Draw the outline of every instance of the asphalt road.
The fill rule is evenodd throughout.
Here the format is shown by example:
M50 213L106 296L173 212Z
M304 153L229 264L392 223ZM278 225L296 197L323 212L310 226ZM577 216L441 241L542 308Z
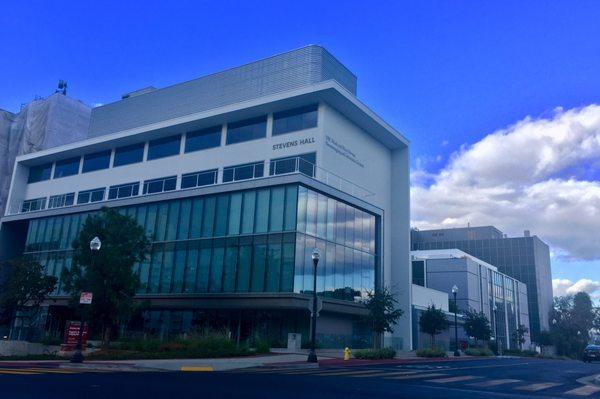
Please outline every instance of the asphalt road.
M600 398L600 387L578 383L577 379L600 373L600 364L587 364L575 361L559 361L528 359L488 359L422 363L407 365L390 364L381 366L326 367L316 369L250 369L231 372L194 373L172 372L155 373L85 372L70 370L0 368L0 398L18 399L23 398L111 398L203 398L285 399L304 398L318 399L383 398L574 398L580 397Z

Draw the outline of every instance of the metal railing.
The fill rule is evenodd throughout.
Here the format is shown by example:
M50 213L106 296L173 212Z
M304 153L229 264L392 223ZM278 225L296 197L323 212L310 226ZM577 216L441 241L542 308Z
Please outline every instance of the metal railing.
M361 199L369 198L375 194L371 191L335 174L300 157L291 157L289 158L281 159L268 162L268 175L264 174L254 179L267 178L274 176L294 174L301 174L341 191ZM140 184L139 182L109 187L108 194L102 202L114 201L123 198L138 196ZM50 209L46 207L46 197L33 200L27 200L17 206L13 206L8 209L6 215L12 215L22 213L37 212ZM35 201L35 205L29 207L23 205L31 203ZM159 193L149 193L143 196L161 194ZM70 206L84 205L85 203L79 204L75 203ZM188 190L194 187L188 187L181 190ZM230 184L232 181L220 184ZM214 184L218 184L216 180Z

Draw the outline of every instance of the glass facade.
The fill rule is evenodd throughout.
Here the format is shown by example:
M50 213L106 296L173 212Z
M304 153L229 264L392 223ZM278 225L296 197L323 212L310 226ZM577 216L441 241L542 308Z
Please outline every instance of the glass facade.
M139 294L167 294L273 292L307 293L312 291L313 266L310 255L314 247L321 249L321 259L317 273L318 292L325 296L352 301L362 297L374 288L376 267L375 216L337 200L298 185L285 185L250 190L121 207L119 211L134 218L146 231L152 243L150 254L145 261L134 266L143 284ZM60 277L61 269L70 265L72 255L71 244L88 214L82 213L30 220L25 252L43 263L48 273ZM60 285L55 293L62 293Z
M113 163L113 167L121 166L135 163L142 162L144 154L145 143L136 144L122 147L115 148L115 154Z
M110 164L111 152L113 151L109 150L96 153L90 154L85 155L83 160L82 173L84 173L109 168Z
M318 105L314 104L306 107L274 113L273 118L273 135L278 135L305 129L313 128L317 126L317 117Z
M154 140L149 142L147 160L152 160L166 157L171 156L178 155L180 152L181 135L177 135L168 137Z
M32 183L46 180L50 179L52 170L52 163L36 166L30 168L29 171L28 183Z
M226 144L233 144L267 137L266 134L267 116L261 117L230 123L227 128L227 135Z
M71 158L59 161L56 162L54 172L54 178L66 177L67 176L75 175L79 173L80 157L74 157L76 158Z
M185 150L186 153L196 151L212 148L220 146L221 138L221 126L216 126L214 127L192 132L188 132L186 135Z

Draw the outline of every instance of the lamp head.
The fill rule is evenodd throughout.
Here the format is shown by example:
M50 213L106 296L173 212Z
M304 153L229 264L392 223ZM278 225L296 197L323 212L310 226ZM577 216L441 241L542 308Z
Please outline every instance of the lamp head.
M453 294L457 294L459 290L457 286L455 284L452 288L452 292Z
M314 248L311 256L313 261L318 261L320 257L320 252L318 248Z
M90 242L90 250L95 251L96 251L100 250L101 246L101 241L96 235Z

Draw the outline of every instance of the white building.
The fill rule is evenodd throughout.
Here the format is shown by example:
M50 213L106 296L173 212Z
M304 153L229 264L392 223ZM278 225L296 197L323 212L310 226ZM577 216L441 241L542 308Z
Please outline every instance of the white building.
M149 88L122 96L122 100L92 109L89 139L16 158L6 213L0 226L0 254L2 259L28 254L46 265L48 272L60 277L60 270L71 262L70 243L86 216L105 206L118 208L143 224L154 243L150 259L136 267L144 284L138 297L152 302L141 329L159 333L185 331L198 324L224 326L243 339L260 332L272 339L282 339L287 332L302 332L308 338L307 292L312 292L310 253L315 246L322 252L318 275L318 293L325 298L316 333L324 346L358 345L371 334L357 323L365 311L358 299L381 283L392 288L406 314L385 344L408 350L411 344L411 274L409 259L409 167L408 140L356 98L356 77L322 47L310 46L162 89ZM59 286L47 314L46 328L60 330L65 318L66 294Z

